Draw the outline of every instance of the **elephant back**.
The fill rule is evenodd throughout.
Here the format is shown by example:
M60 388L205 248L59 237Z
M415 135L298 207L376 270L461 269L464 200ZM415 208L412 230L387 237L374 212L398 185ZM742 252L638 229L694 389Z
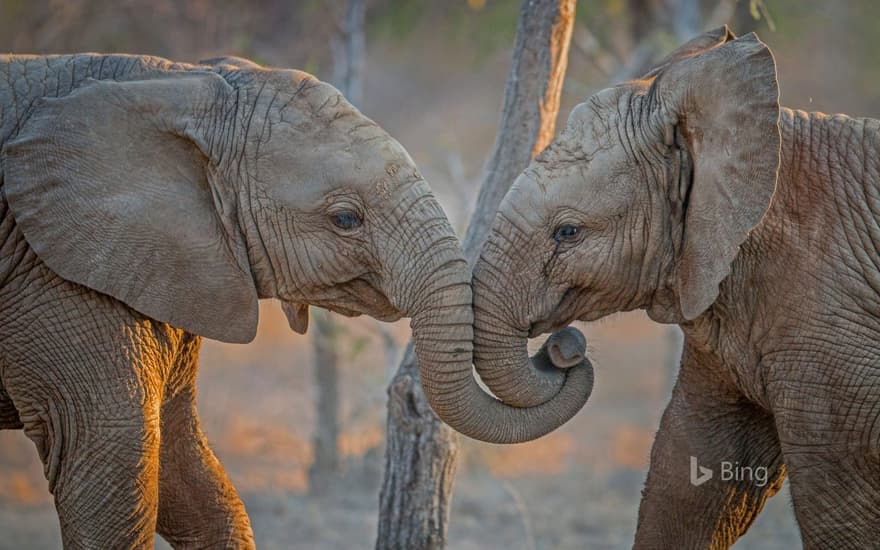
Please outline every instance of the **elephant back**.
M0 147L15 135L28 115L34 102L40 98L65 96L88 80L129 80L151 72L171 70L185 70L195 66L178 63L152 56L116 54L109 55L87 53L83 54L37 56L33 55L0 55Z

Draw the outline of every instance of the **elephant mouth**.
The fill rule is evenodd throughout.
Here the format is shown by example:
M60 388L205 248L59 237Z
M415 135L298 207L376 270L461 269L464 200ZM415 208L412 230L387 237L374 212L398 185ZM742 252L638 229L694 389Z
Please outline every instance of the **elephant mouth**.
M575 321L579 318L578 312L582 294L581 289L569 288L563 295L560 300L550 313L544 319L536 321L530 324L528 332L529 338L534 338L544 334L557 332L565 328Z
M314 300L313 304L336 313L349 317L355 317L365 314L385 322L394 322L403 317L404 313L396 308L382 291L377 288L367 277L358 277L334 286L334 298L325 300Z

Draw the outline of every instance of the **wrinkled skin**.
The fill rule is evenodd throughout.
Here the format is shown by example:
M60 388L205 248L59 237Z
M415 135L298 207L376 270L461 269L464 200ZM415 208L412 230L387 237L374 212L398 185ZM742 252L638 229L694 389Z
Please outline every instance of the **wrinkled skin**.
M878 214L880 210L880 121L780 109L774 61L767 47L752 35L737 39L724 27L689 42L643 79L600 92L573 110L565 130L516 181L502 205L474 273L475 366L494 393L504 400L540 402L556 391L522 359L526 338L581 320L595 320L617 311L644 309L655 321L678 324L686 335L680 373L654 443L635 539L635 548L727 548L744 533L787 474L805 548L870 548L880 540L880 266ZM766 468L766 484L759 474L722 480L721 461L743 467ZM715 472L713 478L695 487L689 480L691 457Z
M366 314L385 320L411 317L426 392L441 414L455 404L455 395L442 393L445 373L470 372L472 341L470 273L452 229L406 151L377 125L359 113L330 86L298 71L265 69L241 59L212 60L211 65L184 65L150 57L81 55L44 57L0 56L0 141L3 145L0 214L0 428L23 428L38 450L57 507L65 548L151 548L156 530L176 547L251 548L254 540L243 505L203 437L195 407L195 379L200 336L245 343L255 336L258 298L280 299L295 331L306 330L308 303L349 315Z

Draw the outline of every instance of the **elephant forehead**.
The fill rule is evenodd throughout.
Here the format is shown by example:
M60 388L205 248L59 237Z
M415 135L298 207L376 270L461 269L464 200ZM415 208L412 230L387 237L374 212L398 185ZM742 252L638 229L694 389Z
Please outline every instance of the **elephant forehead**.
M265 154L261 160L257 179L271 197L290 204L310 203L320 201L328 193L338 189L358 190L366 202L382 201L390 198L400 187L422 179L415 165L403 149L386 143L392 139L386 136L386 140L376 140L369 149L353 147L338 142L310 144L302 150L285 149Z
M343 145L343 149L349 155L340 155L339 161L333 168L339 171L337 175L349 184L364 188L369 194L366 198L388 199L396 189L422 179L414 161L400 143L395 140L377 125L363 117L371 124L357 127L346 134L352 141Z
M592 130L598 128L604 131L610 122L621 114L627 98L627 89L622 87L604 89L592 95L585 101L575 106L569 116L566 129L583 127Z
M377 126L373 126L377 129L369 139L360 139L356 141L339 143L327 147L322 157L326 166L322 167L329 178L343 181L351 185L364 186L381 195L389 192L401 185L422 179L414 162L404 148L395 140Z
M589 178L593 159L579 152L563 151L556 150L540 159L536 159L515 183L511 190L516 189L516 195L519 201L531 201L535 206L544 205L568 198L574 193L582 192Z
M542 223L551 201L551 194L547 193L547 188L539 183L528 171L519 176L505 196L500 209L510 221L524 223L530 226L537 226Z
M405 149L376 123L356 109L332 86L305 73L284 71L295 87L288 101L271 100L272 107L267 108L268 123L259 147L260 181L270 189L270 194L283 200L319 200L323 194L340 187L363 189L365 199L386 198L399 186L421 179L415 164Z
M629 108L628 100L623 88L610 88L597 93L573 109L562 132L549 149L549 153L561 157L575 157L591 159L600 153L613 147L618 141L621 130L619 125L622 118Z

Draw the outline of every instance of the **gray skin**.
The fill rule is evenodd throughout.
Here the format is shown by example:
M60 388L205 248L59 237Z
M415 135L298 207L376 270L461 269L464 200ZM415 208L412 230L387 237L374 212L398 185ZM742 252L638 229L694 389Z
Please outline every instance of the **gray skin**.
M497 424L520 428L535 411L512 410L480 391L471 374L473 320L469 269L447 219L403 147L355 109L332 87L298 71L262 68L246 60L230 58L192 66L144 56L86 54L70 56L2 56L0 66L0 428L22 428L38 449L59 516L66 548L152 548L155 530L176 547L253 547L253 536L243 505L203 437L195 407L195 382L200 335L228 342L249 342L256 332L258 298L280 299L294 331L305 332L310 304L348 315L366 314L388 321L410 316L424 391L438 415L455 423L478 398Z
M566 378L536 371L525 356L526 339L577 320L592 321L618 311L643 309L657 322L679 324L685 336L681 370L654 444L635 537L635 548L727 548L744 533L787 475L805 548L873 548L880 539L880 256L880 121L780 109L774 60L768 48L753 35L736 39L725 26L688 42L644 78L599 92L572 111L566 129L519 177L504 200L474 272L475 366L492 391L509 404L528 406L552 397ZM760 484L761 473L723 480L720 462L767 470L767 484ZM714 478L697 486L689 482L691 457L714 471Z

